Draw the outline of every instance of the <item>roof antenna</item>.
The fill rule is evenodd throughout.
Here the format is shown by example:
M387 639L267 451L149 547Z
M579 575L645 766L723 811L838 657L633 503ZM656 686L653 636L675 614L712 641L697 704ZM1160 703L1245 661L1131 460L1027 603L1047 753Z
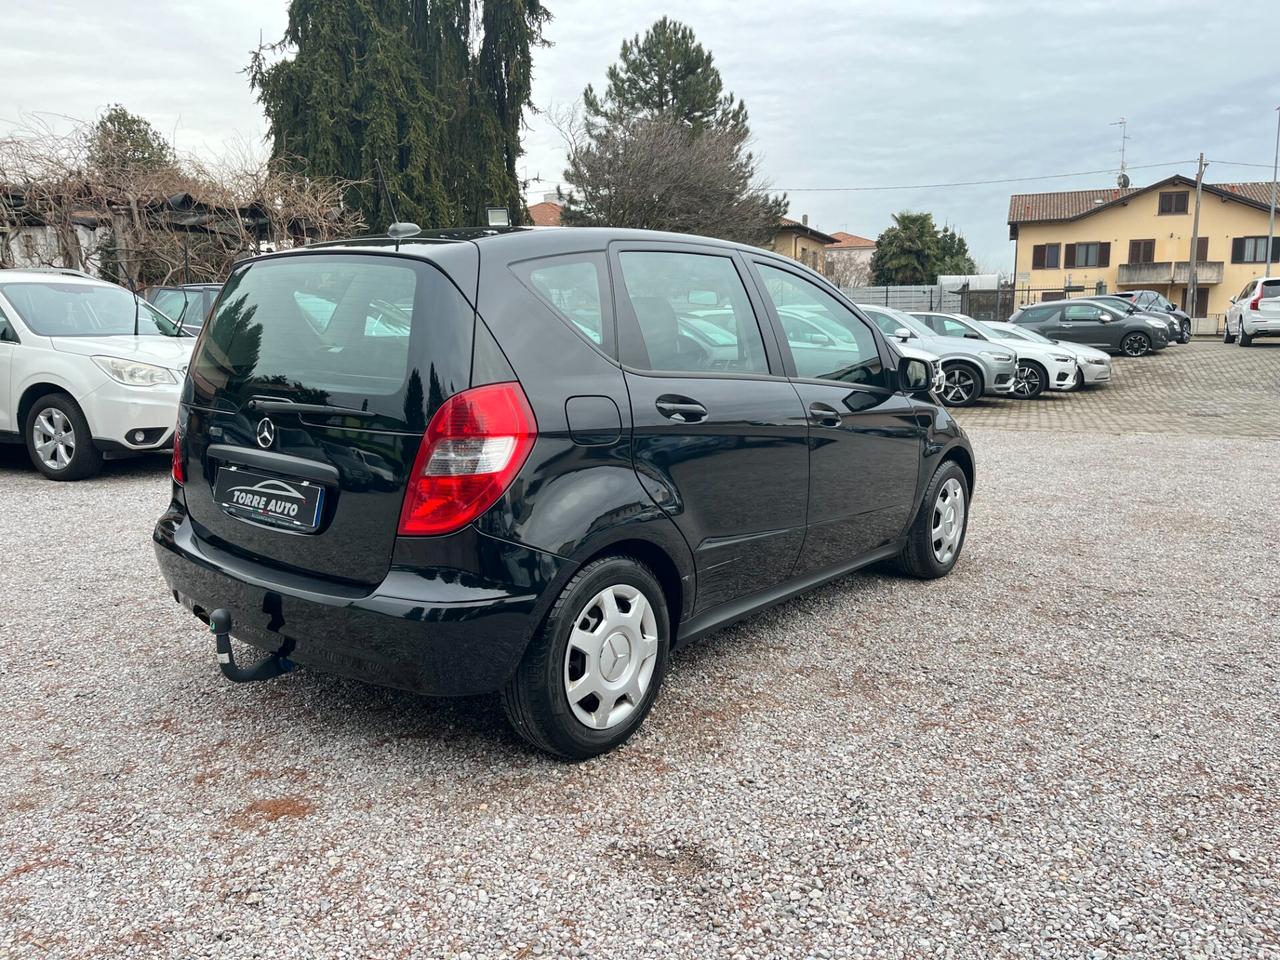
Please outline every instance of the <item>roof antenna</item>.
M1131 181L1126 171L1126 162L1125 157L1126 143L1129 138L1127 135L1127 119L1123 117L1109 125L1121 127L1120 169L1117 179L1117 186L1121 189L1127 189L1130 185Z
M391 194L379 158L374 159L382 189L393 219L388 229L388 236L395 240L395 248L398 253L401 240L414 236L421 232L421 228L417 224L399 221Z

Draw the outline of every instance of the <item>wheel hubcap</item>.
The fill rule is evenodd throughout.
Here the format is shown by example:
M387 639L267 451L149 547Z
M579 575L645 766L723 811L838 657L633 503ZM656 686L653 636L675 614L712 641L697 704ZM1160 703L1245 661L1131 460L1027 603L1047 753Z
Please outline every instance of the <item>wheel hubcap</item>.
M946 371L943 392L943 399L949 403L962 403L968 400L973 394L975 387L975 382L972 374L961 368L955 368Z
M943 485L937 496L932 514L932 547L935 557L939 563L946 564L952 561L959 547L965 524L965 512L964 493L959 481L951 477Z
M74 457L76 441L74 429L68 418L59 408L53 407L40 410L35 419L32 435L33 446L38 457L45 466L53 470L61 470L66 468Z
M566 696L576 718L586 726L596 729L607 729L622 723L642 704L651 684L657 659L658 637L656 616L650 602L639 589L627 584L617 584L603 589L586 604L576 618L567 646L563 673Z
M1126 339L1125 344L1125 352L1131 356L1138 356L1145 352L1145 344L1143 340L1140 336L1134 335Z

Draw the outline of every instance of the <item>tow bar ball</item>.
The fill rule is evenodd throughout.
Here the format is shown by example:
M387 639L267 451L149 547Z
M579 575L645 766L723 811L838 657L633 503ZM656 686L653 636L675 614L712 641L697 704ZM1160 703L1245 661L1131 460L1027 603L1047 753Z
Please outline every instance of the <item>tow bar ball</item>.
M236 664L231 648L230 635L232 628L232 620L230 612L220 607L209 615L209 630L214 634L218 660L221 671L228 680L238 683L245 683L269 680L294 670L295 664L288 658L274 653L250 667L242 667Z

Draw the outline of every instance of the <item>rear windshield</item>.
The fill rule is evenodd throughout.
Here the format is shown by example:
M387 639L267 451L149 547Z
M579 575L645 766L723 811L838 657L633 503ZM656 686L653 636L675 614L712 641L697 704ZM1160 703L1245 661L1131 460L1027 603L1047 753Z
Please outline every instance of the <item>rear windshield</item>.
M47 337L149 335L182 336L179 326L144 300L121 287L111 285L49 281L45 282L9 282L0 284L0 290L26 324L37 335Z
M1268 298L1280 297L1280 279L1268 280L1262 283L1262 294L1263 298Z
M290 398L296 402L328 404L369 411L412 429L422 429L428 416L444 399L467 386L474 314L455 287L438 271L423 261L389 256L308 254L258 261L234 273L225 285L192 364L193 399L235 409L253 396Z

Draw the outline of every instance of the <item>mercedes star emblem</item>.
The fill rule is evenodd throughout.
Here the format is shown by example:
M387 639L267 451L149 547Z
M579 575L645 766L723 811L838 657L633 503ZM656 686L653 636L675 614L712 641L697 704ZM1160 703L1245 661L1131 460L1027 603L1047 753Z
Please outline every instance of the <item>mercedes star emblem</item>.
M275 436L275 426L269 418L263 418L259 423L256 430L256 438L259 445L263 448L270 448L274 442Z

